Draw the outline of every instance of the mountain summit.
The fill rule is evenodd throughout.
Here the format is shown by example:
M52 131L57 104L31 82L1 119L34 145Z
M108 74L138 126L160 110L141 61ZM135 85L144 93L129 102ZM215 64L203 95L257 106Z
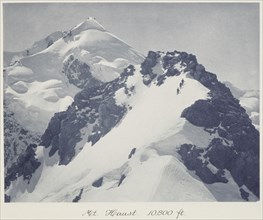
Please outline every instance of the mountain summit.
M76 35L83 31L84 31L88 30L93 29L101 31L106 31L102 25L97 21L96 20L95 18L91 17L88 18L84 21L78 25L74 27L71 31L72 35Z
M156 201L161 202L174 201L257 201L259 197L259 134L245 110L226 85L218 81L217 76L209 72L199 63L194 55L179 51L163 52L150 51L145 58L135 51L128 45L104 29L96 20L90 18L69 31L61 38L39 53L23 58L15 64L5 68L5 76L6 124L13 119L21 127L18 131L4 127L7 131L4 137L10 137L10 133L25 139L27 146L17 157L17 161L6 168L5 187L5 201L18 202L105 202L122 201L141 202ZM22 128L27 135L34 131L40 131L37 140L21 134ZM30 112L36 113L36 117L25 117Z
M4 69L6 99L13 99L9 106L10 110L13 111L20 124L32 131L43 132L47 126L48 122L54 113L65 110L71 103L75 94L85 87L110 81L118 77L125 67L131 64L138 64L142 62L143 57L128 45L107 31L93 18L89 18L63 34L60 38L49 44L44 47L46 40L42 40L34 44L28 55L19 59L12 63ZM35 52L32 52L34 48L39 48ZM54 34L46 37L50 39Z

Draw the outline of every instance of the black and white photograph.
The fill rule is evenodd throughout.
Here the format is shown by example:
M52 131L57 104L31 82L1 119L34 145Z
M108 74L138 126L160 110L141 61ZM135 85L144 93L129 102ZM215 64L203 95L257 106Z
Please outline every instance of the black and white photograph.
M261 166L260 133L261 127L260 96L262 83L261 68L261 1L247 2L107 2L20 2L2 1L2 43L1 110L2 114L1 151L2 205L38 203L63 204L83 203L94 204L136 203L155 204L203 203L256 205L262 209L261 196ZM100 215L94 210L83 211L76 219L116 217L140 217L137 210L120 211L116 208ZM187 213L179 210L148 210L143 218L164 217L171 219L188 219ZM260 210L256 209L255 215L262 217Z

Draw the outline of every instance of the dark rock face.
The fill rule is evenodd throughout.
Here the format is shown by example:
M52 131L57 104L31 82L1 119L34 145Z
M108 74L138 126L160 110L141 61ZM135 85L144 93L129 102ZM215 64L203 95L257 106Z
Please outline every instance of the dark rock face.
M190 76L197 80L210 90L210 99L206 100L199 100L182 112L181 116L187 119L191 123L196 126L204 127L204 130L211 129L218 133L219 137L212 140L209 146L207 146L206 155L212 164L219 169L225 169L229 170L237 184L240 186L244 185L257 196L259 197L259 133L254 127L245 111L245 109L241 107L238 100L234 98L229 89L224 84L219 82L215 74L207 72L203 66L197 63L196 59L192 57L189 59L190 56L184 55L188 61L187 69L189 72ZM223 141L229 144L223 144Z
M157 84L158 86L162 85L167 77L164 73L163 75L158 76L157 79Z
M231 174L236 182L239 186L245 185L250 190L258 197L259 197L259 156L254 153L255 152L249 151L247 152L238 152L238 153L237 157L233 160L231 169L230 170Z
M35 133L24 128L18 123L13 112L9 109L8 104L5 100L4 103L4 155L5 175L9 175L8 171L10 167L18 161L19 155L24 154L29 144L39 144L40 140L40 134L36 133Z
M118 188L120 186L126 177L127 176L123 174L120 179L118 184Z
M78 195L71 201L74 202L76 202L74 203L78 202L81 198L83 191L83 187L80 191L79 195Z
M248 201L249 193L245 191L245 190L241 188L240 190L241 196L244 200Z
M179 68L174 65L178 64L182 67L185 67L185 71L187 71L197 62L195 56L191 55L193 54L188 54L184 52L179 52L175 50L175 51L171 52L167 52L166 54L162 52L156 52L150 51L144 62L141 65L141 73L143 76L143 81L145 85L148 85L153 82L160 86L164 83L165 80L169 77L179 76L182 72L182 71L176 68ZM164 71L163 73L159 73L157 74L153 72L153 66L154 68L159 61Z
M200 158L202 152L204 152L200 149L197 149L196 146L189 144L185 144L181 145L180 149L178 152L181 156L184 161L184 162L186 166L189 170L193 170L197 167L201 167L203 164Z
M135 67L133 65L129 65L128 67L124 69L124 70L121 74L121 76L122 78L134 75Z
M224 145L221 138L214 138L211 142L207 150L206 156L207 156L212 164L219 169L225 169L229 170L233 178L238 185L239 186L245 185L250 190L257 196L259 197L259 158L258 154L256 154L251 150L244 152L237 151L233 145L232 147Z
M197 176L205 183L211 184L217 182L221 182L225 183L229 181L224 177L224 173L221 169L215 174L207 167L208 163L209 162L203 162L201 158L201 153L205 152L204 151L203 149L199 149L195 146L190 144L182 144L178 152L180 154L185 165L189 170L194 170Z
M60 164L64 165L68 164L75 154L75 147L78 142L81 141L81 136L80 129L84 127L86 124L86 120L81 120L76 116L76 112L73 108L69 108L66 112L66 116L61 121L61 125L60 132L54 142L55 143L57 147L53 150L54 152L57 148L58 149L58 153L60 157Z
M181 117L186 117L188 121L189 121L196 126L200 126L208 128L212 128L218 126L220 123L220 119L219 114L216 110L216 107L210 102L206 100L199 100L194 103L194 108L190 108L192 107L186 109L182 112Z
M136 148L133 148L128 156L128 160L129 159L135 154L136 150Z
M173 68L175 64L182 61L185 65L187 68L187 70L189 70L195 66L197 62L196 58L194 55L186 53L187 52L181 52L174 50L176 51L170 52L166 52L165 56L163 58L163 67L164 69Z
M11 197L5 194L4 201L6 203L12 202L11 201Z
M100 138L106 134L121 120L123 116L126 112L126 108L124 107L119 106L115 104L115 100L112 98L109 99L101 102L97 109L98 114L96 120L98 123L93 126L92 133L93 134L89 135L88 142L89 140L92 144L92 145L96 143Z
M149 85L151 82L157 75L152 72L152 68L157 64L157 61L160 56L159 53L153 52L154 51L149 51L147 56L143 63L141 65L141 73L143 76L143 81L145 85Z
M98 187L97 188L102 186L103 182L103 177L100 178L92 183L93 188L94 187Z
M54 153L58 150L59 146L59 135L61 132L61 124L62 120L66 118L66 112L58 112L60 113L55 113L55 114L51 119L49 123L48 127L45 132L42 136L40 145L47 147L51 145L51 151L50 149L49 155L50 157L54 155Z
M11 181L13 181L22 175L24 180L28 180L28 182L29 182L32 176L32 175L41 164L35 157L35 150L37 146L38 145L30 144L27 148L25 152L18 157L17 163L13 164L8 170L7 174L5 178L5 188L9 187L11 183Z
M208 148L208 150L206 154L209 158L209 160L213 165L219 169L230 169L231 165L232 165L232 161L236 156L236 154L233 147L230 147L223 144L222 139L218 138L214 138L211 142Z
M90 68L86 63L82 62L74 57L73 55L70 55L67 61L64 63L63 72L67 77L70 83L82 89L85 88L95 87L102 84L101 82L93 77L90 71Z
M65 112L56 113L50 122L43 136L41 146L50 147L49 155L51 156L57 151L60 158L59 164L64 165L69 163L76 153L75 147L82 139L81 129L88 128L90 131L87 138L87 142L91 142L93 146L97 141L111 130L123 117L128 110L126 106L120 106L115 103L114 95L117 90L123 87L127 93L131 93L134 88L127 88L125 83L128 77L134 74L134 67L130 64L123 72L120 77L110 82L95 87L85 88L76 95L72 104Z

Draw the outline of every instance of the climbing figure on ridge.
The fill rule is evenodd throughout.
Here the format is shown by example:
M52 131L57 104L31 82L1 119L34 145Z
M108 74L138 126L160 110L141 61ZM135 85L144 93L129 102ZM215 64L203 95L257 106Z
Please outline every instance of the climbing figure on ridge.
M179 86L180 86L181 89L184 84L184 79L182 79L182 81L181 81Z

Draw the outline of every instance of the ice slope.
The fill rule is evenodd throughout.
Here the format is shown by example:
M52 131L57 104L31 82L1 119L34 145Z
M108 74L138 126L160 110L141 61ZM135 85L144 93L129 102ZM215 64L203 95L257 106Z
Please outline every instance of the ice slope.
M63 37L63 33L59 31L56 31L48 36L44 39L38 41L34 43L32 47L26 51L27 55L32 55L42 51L50 46L59 39Z
M107 31L93 18L89 18L72 29L62 37L51 44L48 48L43 47L43 50L37 52L23 58L4 69L5 89L5 98L12 100L10 108L14 113L19 123L27 129L43 133L50 119L55 113L63 110L68 107L71 103L75 94L79 91L79 88L69 83L67 76L63 72L63 68L64 64L70 55L74 55L74 58L82 61L89 65L90 70L94 77L104 82L112 80L118 76L128 64L137 64L141 62L143 57L135 51L128 45ZM42 48L43 41L38 41L33 48Z
M185 73L179 76L167 78L164 84L159 87L155 83L148 87L143 84L137 65L135 75L129 78L127 84L136 86L136 94L131 98L125 101L133 107L117 127L113 128L109 133L92 146L88 143L78 155L66 166L55 165L56 155L49 159L47 149L39 147L37 154L39 161L43 162L40 168L34 173L29 185L20 178L10 186L6 193L12 197L12 201L17 202L21 201L34 202L38 201L45 202L58 201L71 202L81 193L80 202L93 201L198 201L214 201L215 197L200 180L192 175L181 162L176 150L183 143L194 143L200 148L209 142L212 137L202 129L192 125L180 116L183 110L199 99L207 99L209 90ZM124 104L122 91L118 91L116 98L118 102ZM176 89L183 78L186 82L178 95ZM135 154L128 158L133 148L136 148ZM195 91L194 94L188 91Z
M47 36L47 37L36 42L29 48L25 50L17 52L12 52L4 51L4 67L6 67L10 65L12 65L16 62L20 60L24 57L26 57L37 53L47 48L55 42L62 37L63 37L63 33L59 31L57 31Z

